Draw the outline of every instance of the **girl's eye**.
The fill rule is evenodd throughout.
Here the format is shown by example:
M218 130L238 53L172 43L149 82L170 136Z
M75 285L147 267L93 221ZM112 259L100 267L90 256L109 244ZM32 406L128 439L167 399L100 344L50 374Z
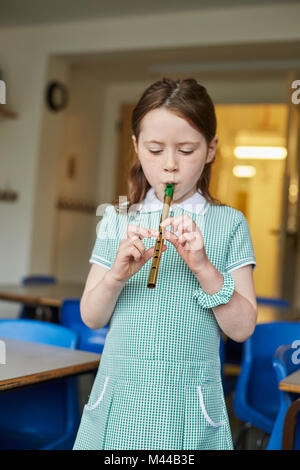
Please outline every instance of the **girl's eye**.
M150 149L149 148L149 152L155 155L157 155L162 152L162 150ZM189 155L193 153L193 150L179 150L182 154L187 155Z

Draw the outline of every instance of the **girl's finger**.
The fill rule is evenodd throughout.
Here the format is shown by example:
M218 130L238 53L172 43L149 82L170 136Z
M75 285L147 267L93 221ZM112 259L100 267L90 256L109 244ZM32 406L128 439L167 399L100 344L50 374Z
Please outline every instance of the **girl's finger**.
M176 248L177 248L179 243L178 242L178 236L172 232L167 230L166 230L164 234L164 238L168 241L172 243L175 247Z
M163 228L169 225L173 226L173 231L177 232L179 229L183 231L191 231L189 232L195 231L196 225L193 219L192 219L186 214L182 214L182 215L174 217L170 217L164 220L161 224Z
M179 236L178 240L179 244L184 245L187 243L185 242L191 242L195 239L195 235L194 233L186 232Z
M179 223L176 231L181 234L186 233L195 233L197 230L197 226L193 220L191 219L190 220L186 220L184 223Z
M128 243L133 243L134 246L138 249L142 256L143 256L146 250L144 243L141 241L137 235L133 235L128 241L130 242Z
M136 261L140 261L140 260L142 256L140 252L134 245L131 245L127 247L126 252L127 256L132 256L135 260Z
M145 238L158 237L159 233L159 231L158 230L150 229L140 226L134 225L128 225L127 229L126 238L130 238L135 235L140 239Z
M185 245L186 242L188 242L189 249L192 250L199 250L203 248L203 243L201 238L194 233L186 232L180 236L178 241L179 241L180 244Z

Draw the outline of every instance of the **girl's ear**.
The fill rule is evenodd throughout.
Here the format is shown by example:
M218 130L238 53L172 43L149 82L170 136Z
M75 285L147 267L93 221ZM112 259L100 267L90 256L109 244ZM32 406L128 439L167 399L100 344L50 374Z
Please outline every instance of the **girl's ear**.
M134 147L136 154L138 153L137 150L137 143L136 138L133 134L132 137L132 139Z
M206 159L206 163L210 163L214 158L216 153L218 141L218 137L216 135L211 141L209 145L208 146L208 150Z

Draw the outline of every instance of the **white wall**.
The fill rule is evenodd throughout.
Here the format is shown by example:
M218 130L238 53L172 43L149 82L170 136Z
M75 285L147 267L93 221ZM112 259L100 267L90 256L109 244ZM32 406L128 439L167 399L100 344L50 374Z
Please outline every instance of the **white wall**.
M42 107L42 112L40 120L41 126L37 164L35 175L35 187L32 188L34 207L31 239L29 240L30 246L30 258L27 270L27 274L53 274L52 269L52 252L53 240L55 229L55 204L59 183L59 174L58 169L60 164L65 126L66 127L67 111L58 112L53 112L48 109L43 100ZM69 66L65 61L55 57L50 57L48 61L48 66L46 76L46 81L54 80L59 80L68 85L70 79Z
M84 53L166 47L200 46L224 44L243 44L263 41L300 40L299 20L300 5L286 4L287 5L223 9L157 15L137 16L54 25L31 27L4 28L0 30L0 64L7 87L8 104L20 114L17 120L0 121L0 186L4 185L7 180L21 195L16 203L0 203L0 283L17 282L33 268L38 268L34 252L36 240L39 252L49 249L43 254L46 267L51 257L51 231L45 234L46 228L43 228L45 239L50 243L43 245L38 238L38 228L41 224L41 205L35 201L40 191L39 184L40 171L45 174L46 162L39 162L41 151L45 146L45 136L42 132L44 105L44 87L49 76L48 59L54 54ZM109 159L111 155L115 155L114 142L109 141L108 135L102 131L101 158L99 181L97 192L99 203L104 202L110 194L114 173L102 170L110 168ZM57 122L54 126L53 135L57 135L52 142L53 148L59 149L61 144ZM48 188L43 198L46 210L53 197L53 190ZM56 64L55 72L64 77L67 72L64 64ZM275 82L275 92L281 101L283 94L283 85ZM114 131L109 127L108 122L115 120L115 115L111 114L104 130L112 135ZM227 100L235 96L235 89L228 87ZM106 101L106 111L116 105ZM247 91L247 82L238 85ZM53 213L49 213L49 221L53 219ZM258 83L259 94L264 95ZM112 96L112 92L108 89L108 96ZM222 84L215 85L221 89ZM52 151L46 148L46 153Z
M64 141L60 164L58 191L56 196L65 198L77 202L96 202L97 176L97 169L99 154L99 141L102 134L101 130L104 124L106 117L103 111L103 87L98 80L75 68L71 68L70 91L70 100L64 132ZM95 227L97 223L96 211L92 213L64 210L56 210L56 218L54 226L54 242L52 254L52 264L48 266L57 278L62 280L84 282L89 268L88 260L95 240L96 231ZM76 160L76 169L74 177L70 178L67 171L70 156Z

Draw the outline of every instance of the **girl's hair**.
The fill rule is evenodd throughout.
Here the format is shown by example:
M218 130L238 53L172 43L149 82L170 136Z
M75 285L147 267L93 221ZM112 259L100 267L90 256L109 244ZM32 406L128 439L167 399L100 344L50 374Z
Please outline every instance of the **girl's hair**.
M190 78L174 80L169 78L165 78L152 84L145 90L134 109L132 113L131 125L133 133L137 141L139 137L141 122L145 115L152 110L163 107L175 113L189 122L189 124L201 133L209 144L216 134L216 118L214 105L204 86L200 84L194 79ZM132 205L140 203L144 198L147 192L150 188L150 185L146 179L139 160L136 156L129 169L128 182L128 195L129 203L127 209ZM211 196L209 190L209 186L211 175L211 166L215 159L213 161L206 164L200 178L197 183L197 189L200 190L204 198L213 205L222 205L218 200Z

